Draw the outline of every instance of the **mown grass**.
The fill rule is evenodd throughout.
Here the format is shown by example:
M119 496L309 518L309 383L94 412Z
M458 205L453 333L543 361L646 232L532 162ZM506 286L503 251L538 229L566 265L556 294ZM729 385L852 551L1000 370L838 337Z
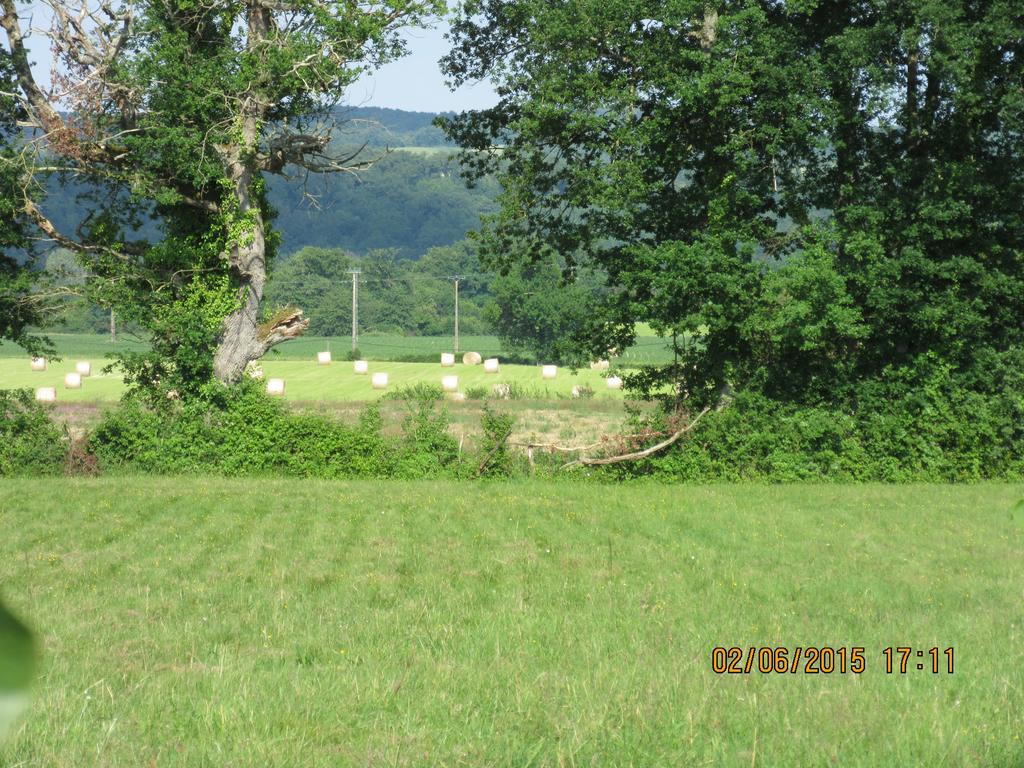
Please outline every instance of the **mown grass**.
M0 576L6 601L33 624L44 643L44 664L32 707L0 751L0 764L11 766L690 766L1020 766L1024 760L1020 714L1024 709L1023 524L1014 510L1024 486L632 487L530 482L504 484L248 482L213 479L86 480L0 482ZM715 645L865 646L868 667L863 675L714 675L709 661ZM885 674L881 648L902 645L957 649L955 674Z
M302 361L267 359L261 363L266 378L281 377L286 381L286 400L301 402L348 402L377 400L390 391L426 383L440 389L444 375L458 375L460 391L483 388L489 397L495 384L503 383L515 386L522 395L534 399L569 398L574 385L590 386L596 397L622 399L622 390L609 390L601 373L587 369L574 374L568 369L560 369L555 380L542 380L540 367L502 364L497 374L485 373L482 365L468 366L459 364L452 368L442 368L439 363L418 363L376 362L370 365L370 372L383 371L389 374L389 390L373 390L371 375L355 375L351 361L337 361L321 367L312 360ZM64 387L64 374L75 370L74 359L50 364L46 371L32 371L27 359L0 359L0 389L56 387L58 402L114 402L124 393L124 384L119 373L102 373L100 365L93 360L93 375L83 380L81 389L69 390Z
M453 339L449 336L428 337L406 336L394 334L362 334L358 341L360 356L374 361L422 361L431 362L439 358L440 352L453 352ZM67 334L51 333L47 336L53 341L59 356L72 363L74 358L91 358L95 362L104 361L109 354L124 351L143 351L149 347L144 339L125 334L120 335L116 343L111 343L108 336L100 334ZM267 360L314 360L318 352L329 349L338 360L351 353L351 337L301 337L275 347L267 356ZM623 352L616 362L625 365L669 362L672 358L667 340L656 337L647 325L639 324L636 344ZM505 357L500 340L492 335L460 337L460 350L475 351L486 357ZM0 359L12 358L26 359L27 355L22 348L10 342L0 343Z

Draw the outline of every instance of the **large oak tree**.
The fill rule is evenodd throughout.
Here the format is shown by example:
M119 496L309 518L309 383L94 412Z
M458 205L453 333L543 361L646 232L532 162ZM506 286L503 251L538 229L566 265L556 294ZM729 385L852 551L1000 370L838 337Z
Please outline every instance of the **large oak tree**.
M677 348L676 363L633 380L642 386L676 382L682 391L712 399L727 386L755 386L788 399L830 399L857 383L930 354L969 369L1024 343L1024 16L1007 0L957 1L779 0L469 0L461 6L445 67L454 84L490 77L500 96L494 108L462 113L444 126L465 149L463 166L471 178L495 172L504 186L500 212L486 220L480 234L482 255L500 267L563 258L568 276L579 261L606 273L609 290L588 342L592 353L631 342L636 322L646 321L672 339L706 327L704 342Z
M308 323L297 308L266 315L262 301L275 242L264 176L350 171L370 160L365 155L333 153L331 140L336 128L333 108L362 72L403 54L402 29L426 22L444 6L439 0L377 0L355 3L344 0L83 0L79 3L48 2L54 18L50 36L59 67L52 91L45 92L30 61L15 0L0 0L0 25L5 31L23 108L47 166L88 179L99 202L76 233L57 232L40 207L24 196L20 206L52 239L83 254L93 274L96 292L153 331L155 357L128 363L130 377L189 386L214 375L224 383L238 382L247 363L262 356L271 346L300 334ZM132 224L142 215L156 215L163 235L155 242L131 241Z

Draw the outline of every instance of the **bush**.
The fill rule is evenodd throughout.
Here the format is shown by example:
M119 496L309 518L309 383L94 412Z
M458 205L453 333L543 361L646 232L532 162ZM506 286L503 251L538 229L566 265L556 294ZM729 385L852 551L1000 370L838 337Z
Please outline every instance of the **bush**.
M46 408L35 400L31 390L0 390L0 476L19 475L45 475L58 474L63 470L67 449L63 433L51 420Z
M483 434L481 453L483 457L478 474L490 476L507 476L512 474L515 468L514 458L510 451L507 442L514 425L514 417L510 414L494 411L489 406L484 406L481 423Z
M181 402L169 402L157 409L137 400L128 400L119 409L106 413L90 438L90 447L106 468L121 468L162 474L207 473L230 475L284 474L297 476L334 477L386 476L394 463L391 450L379 433L380 416L365 412L355 428L319 416L290 414L281 403L266 396L257 382L247 382L230 389L214 385L207 386L202 397Z
M854 403L847 407L789 405L755 393L740 393L728 408L707 414L689 437L661 455L632 466L617 465L609 471L619 476L643 474L676 481L797 480L918 481L965 481L1024 478L1024 386L1016 353L994 360L987 392L975 381L973 390L951 367L928 355L911 366L888 370L884 377L861 384Z

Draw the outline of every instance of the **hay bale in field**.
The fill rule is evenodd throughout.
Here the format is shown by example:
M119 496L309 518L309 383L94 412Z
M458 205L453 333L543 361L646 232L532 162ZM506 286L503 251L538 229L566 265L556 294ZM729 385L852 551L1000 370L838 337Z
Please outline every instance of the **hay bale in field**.
M455 365L455 355L452 353L441 353L441 367L451 367Z
M372 373L372 385L373 389L382 390L387 388L388 384L388 373L383 372Z
M466 396L464 393L456 391L457 392L450 392L447 396L450 401L455 402L463 402L466 400Z
M452 375L442 376L442 388L444 392L450 393L457 392L458 388L458 376Z
M468 365L477 365L482 362L482 358L480 354L476 352L468 352L463 355L462 360L463 364Z
M605 359L599 359L590 363L591 370L598 371L604 371L608 370L609 366L609 361Z
M542 379L548 380L552 380L556 378L557 374L557 366L553 365L543 365L541 373L542 373Z
M492 388L492 393L497 397L501 399L510 399L511 395L511 388L509 384L505 383L497 383Z
M65 375L64 381L66 389L80 389L82 385L82 377L80 373L74 372L70 372Z
M318 365L329 365L332 361L331 351L322 351L317 353L317 361Z
M571 391L571 395L573 398L577 398L581 397L581 389L578 385L574 385Z
M278 378L272 378L267 381L266 388L267 394L274 396L283 396L285 392L285 383L284 379Z
M606 379L607 388L611 389L615 389L617 390L622 388L623 382L621 378L617 376L611 376Z
M365 360L356 360L353 365L353 369L355 374L360 375L364 375L368 373L368 362Z
M87 377L91 375L91 363L88 361L80 361L76 363L76 371L79 375L83 377Z
M56 401L56 387L43 387L35 390L35 401L46 403L51 403Z
M45 371L47 368L47 362L46 358L42 357L32 358L30 363L31 371Z
M488 358L483 361L484 369L485 373L491 373L495 374L499 372L499 362L498 358Z

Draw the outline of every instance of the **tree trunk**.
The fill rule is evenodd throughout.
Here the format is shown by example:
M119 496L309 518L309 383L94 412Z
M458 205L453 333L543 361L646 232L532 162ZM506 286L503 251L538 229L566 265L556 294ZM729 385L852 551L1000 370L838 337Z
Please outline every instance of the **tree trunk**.
M240 100L239 120L240 143L221 149L234 198L229 208L235 211L232 238L224 255L240 280L239 307L225 318L214 360L214 373L217 379L226 384L234 384L240 381L249 362L259 359L275 344L301 335L309 325L299 310L289 310L261 325L260 316L267 274L266 245L261 201L253 197L253 182L261 172L258 157L260 128L268 107L257 91L252 90ZM268 36L272 19L267 9L253 5L248 8L248 47L252 50L258 47Z

